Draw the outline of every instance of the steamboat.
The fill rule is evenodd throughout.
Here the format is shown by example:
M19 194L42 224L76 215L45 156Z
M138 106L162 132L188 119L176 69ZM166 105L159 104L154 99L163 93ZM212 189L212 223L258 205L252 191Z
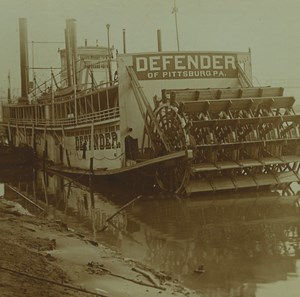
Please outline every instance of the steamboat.
M9 102L2 106L3 124L7 129L9 142L17 146L24 144L31 146L48 169L75 176L88 176L94 179L126 180L135 181L146 179L165 191L190 194L205 192L266 187L278 187L288 194L291 184L299 181L300 143L299 116L293 111L294 97L284 95L284 89L280 87L255 87L252 82L251 52L166 52L161 49L160 31L158 31L158 52L126 53L125 32L123 31L124 52L113 57L111 46L77 46L76 22L73 18L66 21L65 38L65 49L60 50L61 65L60 84L55 75L41 87L29 89L27 26L27 19L19 19L22 95L17 102Z

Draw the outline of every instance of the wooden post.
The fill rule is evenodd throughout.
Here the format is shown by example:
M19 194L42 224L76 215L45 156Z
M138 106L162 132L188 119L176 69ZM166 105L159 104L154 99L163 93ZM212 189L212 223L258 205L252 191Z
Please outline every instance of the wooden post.
M33 168L33 180L32 184L33 192L33 197L35 202L37 201L36 188L36 170L37 169Z
M108 46L108 63L109 79L109 85L112 86L112 79L111 62L111 57L110 40L109 31L110 25L108 24L106 25L107 31L107 35L108 43L107 48Z
M62 140L61 144L63 149L63 152L64 150L66 154L66 158L68 158L67 153L65 149L65 137L64 128L62 125Z
M42 165L44 171L45 169L45 165L46 153L44 149L43 154Z
M27 136L26 125L24 125L24 132L25 142L27 145Z
M93 168L93 158L90 158L90 167L89 182L89 186L90 190L91 190L93 186L93 182L94 178L93 180L94 175Z
M69 157L68 150L67 149L65 150L67 161L68 168L69 167L71 167L71 165Z
M34 124L32 124L32 128L31 141L31 147L34 148L34 135L35 137L34 133L35 135Z
M93 168L94 152L94 122L93 120L91 127L91 150L90 165L90 169L93 174Z
M46 142L47 144L46 137L46 127L45 125L44 132L44 144L43 159L43 166L45 169L45 161L47 157L48 151L47 153L46 146Z
M94 122L93 120L91 127L91 157L94 158Z
M65 147L65 135L64 128L62 125L62 145L66 155L66 158L68 167L71 167L69 156L68 151Z
M19 130L18 124L16 124L16 146L18 147L20 143L20 139Z
M38 107L36 103L34 109L35 107L35 124L39 123L38 122Z
M53 87L54 89L53 82L53 76L52 67L51 69L51 109L52 125L55 125L55 111L54 96L54 92Z
M44 170L42 177L42 184L44 189L45 201L45 202L48 207L48 198L46 185L45 176L46 172Z
M77 112L78 114L77 107L77 90L76 77L76 73L74 73L75 70L73 66L73 79L74 95L74 105L75 121L76 125L78 121L78 117Z
M45 125L44 132L44 149L45 151L46 141L46 127Z
M11 130L10 123L8 123L8 141L10 145L12 143Z
M91 156L90 161L90 170L93 174L93 159Z

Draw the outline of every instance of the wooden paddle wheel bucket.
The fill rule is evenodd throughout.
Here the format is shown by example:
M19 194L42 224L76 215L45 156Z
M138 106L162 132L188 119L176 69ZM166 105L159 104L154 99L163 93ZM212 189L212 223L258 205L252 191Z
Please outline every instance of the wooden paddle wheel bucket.
M170 152L186 150L188 157L170 161L157 168L155 176L158 184L162 189L177 193L184 192L191 193L254 187L279 187L286 192L291 191L290 184L299 181L300 143L300 115L296 115L293 110L294 97L283 96L283 88L256 88L251 88L163 90L161 100L155 100L156 107L153 112L156 120L146 114L147 133L151 134L152 146L156 156L161 156ZM160 139L163 134L164 142Z

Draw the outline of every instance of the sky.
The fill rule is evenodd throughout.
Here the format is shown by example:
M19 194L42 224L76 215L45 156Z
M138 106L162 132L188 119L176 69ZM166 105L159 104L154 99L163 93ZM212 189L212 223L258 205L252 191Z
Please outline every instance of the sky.
M89 45L95 45L97 40L100 45L107 45L106 24L110 24L110 43L122 53L122 29L126 29L127 52L157 51L157 28L162 31L162 46L164 51L176 51L177 47L174 15L172 11L174 0L0 0L0 95L5 94L7 87L7 75L10 70L12 88L15 93L19 91L20 85L18 18L25 17L28 24L29 58L31 66L32 41L37 42L64 42L65 19L75 18L77 22L77 33L78 45L83 45L86 37ZM294 86L300 85L300 20L299 16L300 0L176 0L178 11L178 25L180 50L193 51L247 51L251 48L254 80L255 85ZM59 67L59 57L57 49L65 46L62 44L34 44L34 67ZM299 93L298 99L300 104L300 94L299 89L288 88L285 93ZM45 81L48 77L48 73L37 72L39 79Z

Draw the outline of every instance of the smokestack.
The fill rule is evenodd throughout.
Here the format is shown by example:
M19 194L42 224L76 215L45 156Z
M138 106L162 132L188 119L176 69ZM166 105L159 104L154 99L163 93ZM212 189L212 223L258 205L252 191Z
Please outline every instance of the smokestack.
M65 30L65 44L66 62L67 80L67 84L69 87L73 85L72 75L71 60L71 55L70 44L69 31L67 27Z
M77 41L76 24L76 20L74 19L69 19L65 22L67 22L67 28L69 37L70 45L70 51L72 54L71 58L73 74L76 85L78 83L77 70Z
M158 52L161 52L162 51L162 47L161 34L161 30L157 30L157 40L158 48Z
M28 56L28 47L27 26L27 19L25 18L19 18L19 32L20 52L20 60L21 80L21 97L24 99L28 100L29 86L29 77Z
M7 93L8 97L8 101L10 104L11 100L11 84L10 71L8 74L8 95Z
M125 55L126 51L126 31L127 30L123 29L123 52Z

